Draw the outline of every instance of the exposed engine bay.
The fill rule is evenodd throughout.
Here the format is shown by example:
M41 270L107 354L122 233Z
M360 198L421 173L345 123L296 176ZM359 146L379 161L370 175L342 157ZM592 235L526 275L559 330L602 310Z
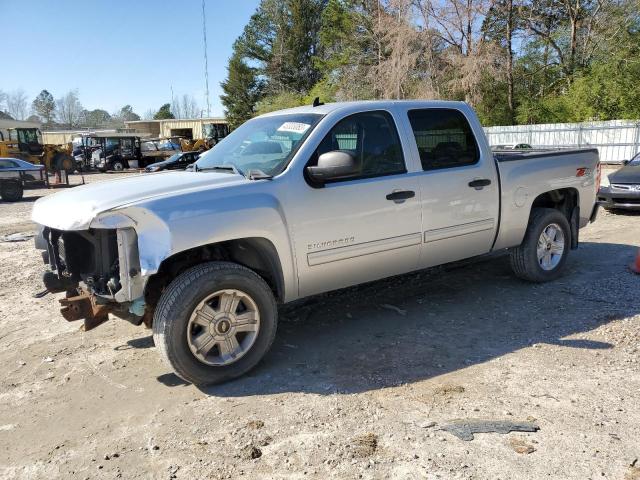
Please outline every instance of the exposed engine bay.
M85 319L84 330L90 330L108 319L109 312L138 325L142 322L143 301L138 307L138 316L130 310L134 300L142 296L142 284L140 280L140 271L137 250L137 238L134 229L93 229L74 231L63 231L43 226L36 236L36 247L42 250L43 261L51 268L43 274L43 280L46 290L40 294L65 292L67 298L60 300L62 307L61 312L68 321Z

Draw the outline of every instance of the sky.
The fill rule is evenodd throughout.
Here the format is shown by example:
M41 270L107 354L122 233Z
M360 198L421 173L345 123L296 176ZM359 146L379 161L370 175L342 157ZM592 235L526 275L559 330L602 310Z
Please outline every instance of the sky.
M47 89L56 99L72 89L78 89L80 101L86 109L102 108L112 113L129 103L139 115L171 101L171 87L175 95L192 94L201 108L206 109L202 20L202 0L38 0L0 0L0 12L3 59L0 71L0 90L7 92L23 88L30 101L43 89ZM234 42L257 7L259 0L205 0L209 86L212 116L223 115L220 82L225 79L227 62Z

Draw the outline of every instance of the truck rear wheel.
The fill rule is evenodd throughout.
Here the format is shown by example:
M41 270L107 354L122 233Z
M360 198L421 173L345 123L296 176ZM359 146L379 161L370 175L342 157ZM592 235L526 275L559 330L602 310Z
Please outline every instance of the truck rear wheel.
M177 277L162 294L154 314L153 331L155 344L164 360L180 378L197 385L217 384L240 376L256 366L269 349L275 337L277 326L277 307L272 291L263 279L254 272L237 264L225 262L210 262L189 269Z
M125 167L123 162L119 160L115 160L111 165L111 170L116 171L123 171Z
M532 212L523 242L520 246L511 250L511 265L514 272L519 278L533 282L544 282L554 280L561 275L564 268L571 243L571 235L570 228L567 218L560 211L549 208L536 208Z
M6 181L1 183L0 184L0 198L5 201L10 202L20 201L23 197L23 188L22 184L18 181Z

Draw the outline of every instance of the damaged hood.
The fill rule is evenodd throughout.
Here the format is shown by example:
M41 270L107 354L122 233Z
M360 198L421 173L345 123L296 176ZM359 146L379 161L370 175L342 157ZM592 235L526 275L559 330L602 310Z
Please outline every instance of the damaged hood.
M94 218L99 214L120 207L162 196L171 196L191 191L203 190L248 182L242 175L229 173L207 172L190 172L180 171L138 175L71 188L39 199L35 202L32 212L32 220L36 223L60 230L80 230L87 229Z

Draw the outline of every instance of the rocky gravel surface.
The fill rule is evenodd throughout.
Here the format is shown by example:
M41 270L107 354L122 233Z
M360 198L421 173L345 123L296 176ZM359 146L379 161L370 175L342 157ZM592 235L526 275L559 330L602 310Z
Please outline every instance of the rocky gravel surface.
M601 212L597 222L581 231L581 248L570 255L566 275L556 282L535 286L514 279L506 256L425 271L314 297L282 307L279 333L271 353L255 371L236 381L203 390L181 382L159 360L149 331L115 319L90 332L81 332L77 323L67 323L58 313L58 295L36 300L31 295L40 289L41 261L30 240L0 243L0 478L22 479L67 478L212 478L517 479L545 478L570 479L639 479L640 473L640 278L627 269L640 247L640 215ZM34 189L19 204L0 203L0 235L32 231L29 214L34 198L50 192ZM476 429L471 441L452 434L451 424ZM533 431L508 431L512 424L535 425ZM100 181L113 175L87 175L87 182Z

